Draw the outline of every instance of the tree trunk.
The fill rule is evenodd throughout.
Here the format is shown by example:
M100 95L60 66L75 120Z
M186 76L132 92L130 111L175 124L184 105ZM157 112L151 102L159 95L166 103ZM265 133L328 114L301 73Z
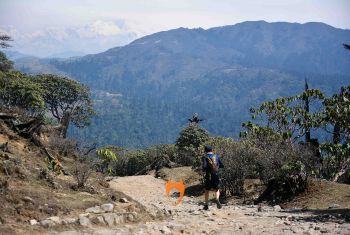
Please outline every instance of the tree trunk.
M338 144L340 141L340 127L338 123L335 123L333 133L333 144Z
M349 158L342 164L342 168L337 173L334 177L333 180L335 182L337 182L341 176L342 176L346 173L350 166L350 158Z
M60 122L61 128L60 132L60 136L63 138L66 138L69 125L70 121L70 113L65 113L62 118Z
M305 132L305 143L310 143L311 141L311 135L310 128L308 127L306 127ZM306 95L304 101L304 108L307 114L308 114L310 109L309 104L309 99ZM306 78L305 81L305 92L308 91L308 84Z

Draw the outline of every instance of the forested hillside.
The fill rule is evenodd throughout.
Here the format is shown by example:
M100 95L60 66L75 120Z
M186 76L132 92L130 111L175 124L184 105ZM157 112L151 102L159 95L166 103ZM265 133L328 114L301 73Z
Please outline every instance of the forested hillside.
M196 112L206 120L202 124L212 135L237 136L241 128L241 123L249 118L249 108L262 102L281 96L295 95L303 91L305 77L312 88L319 88L327 94L337 93L342 85L350 85L350 59L342 44L350 41L350 30L342 30L320 23L293 24L289 23L267 23L259 20L258 22L246 22L234 25L208 29L188 29L182 28L153 34L139 39L123 47L114 48L99 54L67 59L50 59L22 58L15 61L17 68L24 72L32 73L47 72L65 74L91 87L98 116L94 118L91 125L83 130L71 128L70 135L97 140L100 145L110 144L131 147L142 147L162 143L172 143L191 115Z

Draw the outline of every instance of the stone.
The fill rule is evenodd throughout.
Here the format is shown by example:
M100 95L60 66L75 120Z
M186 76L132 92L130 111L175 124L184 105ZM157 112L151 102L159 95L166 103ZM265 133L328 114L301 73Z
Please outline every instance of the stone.
M103 217L101 216L96 216L98 217L93 217L91 220L92 223L94 224L101 225L105 225L106 224Z
M125 220L124 215L116 215L115 218L115 223L117 224L121 224L125 222Z
M160 230L161 233L164 234L172 234L171 230L166 226L163 226Z
M46 227L44 228L49 228L54 226L55 224L52 220L46 219L44 220L43 220L40 222L41 226Z
M306 235L311 235L313 234L309 231L304 231L303 234Z
M174 223L172 223L168 225L169 228L175 230L181 230L185 228L186 227L182 224Z
M60 217L56 216L51 217L48 218L46 218L52 221L56 224L61 224L62 223Z
M339 206L341 205L337 204L333 203L335 204L331 204L328 209L336 209L341 207Z
M123 203L127 203L130 202L126 199L128 198L121 198L119 201L119 202Z
M291 222L289 221L284 221L284 224L287 225L291 225Z
M101 210L105 212L112 212L114 208L114 205L110 203L106 203L108 204L104 204L100 206Z
M79 223L81 226L85 226L86 227L91 226L91 222L90 222L89 218L88 218L84 216L80 216L79 219Z
M78 219L76 218L71 217L67 217L67 218L62 219L62 224L66 224L65 225L69 224L73 224L78 222Z
M85 212L90 213L95 213L96 214L104 212L103 211L100 206L94 206L96 207L91 207L86 209Z
M278 205L274 205L276 206L273 206L274 211L280 211L283 209Z
M86 217L90 215L90 213L82 213L81 215L80 213L78 217Z
M115 214L111 213L107 213L103 214L103 217L108 226L113 226L115 222L115 216L116 218Z
M30 197L26 196L21 199L25 202L34 204L34 200Z
M38 224L38 221L34 219L32 219L28 222L32 225L34 225Z

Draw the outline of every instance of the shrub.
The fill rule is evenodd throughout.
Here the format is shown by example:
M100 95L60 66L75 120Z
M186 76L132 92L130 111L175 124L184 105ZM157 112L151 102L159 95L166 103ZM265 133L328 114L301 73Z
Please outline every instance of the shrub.
M271 138L268 137L264 138L260 137L256 138L249 136L238 141L229 138L219 137L212 138L206 143L214 147L215 151L220 157L225 167L221 172L223 192L228 195L242 195L244 192L244 180L250 178L259 178L266 186L272 180L279 178L278 183L285 184L291 184L291 179L281 177L281 170L284 172L290 168L286 168L290 163L299 162L303 164L306 176L315 171L320 159L317 159L311 151L305 146L294 145L281 139ZM303 189L305 182L300 180L295 182L301 184L292 186L292 191L296 188ZM200 166L201 162L199 160L196 168Z
M77 156L74 162L73 168L72 170L72 174L76 181L76 188L78 189L82 189L86 187L86 184L89 178L93 172L94 170L94 166L93 161L86 156L82 157L83 156Z
M252 175L254 165L255 149L247 145L247 142L239 141L234 141L233 139L221 137L216 137L210 139L206 144L213 146L215 151L220 157L224 165L224 169L221 170L221 175L223 194L228 195L241 195L243 192L244 181L247 177Z
M209 140L209 135L207 131L199 126L198 124L190 124L189 126L185 128L180 132L179 136L176 141L176 146L178 149L178 157L176 160L177 163L184 165L189 165L187 166L193 165L197 158L201 156L202 145L203 146L205 142Z

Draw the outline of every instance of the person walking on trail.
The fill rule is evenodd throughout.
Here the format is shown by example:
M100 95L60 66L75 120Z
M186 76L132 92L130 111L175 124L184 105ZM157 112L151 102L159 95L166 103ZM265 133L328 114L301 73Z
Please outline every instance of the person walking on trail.
M213 190L216 191L216 200L217 208L221 210L222 206L219 200L220 194L220 174L219 169L224 167L218 155L213 153L212 147L210 146L205 146L205 149L206 155L203 159L203 172L205 172L205 203L204 210L208 210L208 208L209 192Z

